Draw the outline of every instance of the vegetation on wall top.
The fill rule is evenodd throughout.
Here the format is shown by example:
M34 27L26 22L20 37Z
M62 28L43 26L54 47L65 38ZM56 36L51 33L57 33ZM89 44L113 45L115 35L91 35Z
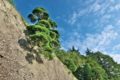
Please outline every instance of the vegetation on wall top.
M74 47L73 45L72 49L71 49L67 51L66 51L59 49L56 50L56 54L57 56L63 63L64 64L68 67L67 68L71 70L75 77L79 80L120 80L120 64L118 64L115 62L114 61L110 56L102 54L102 53L98 51L99 52L92 52L88 49L87 48L86 55L86 56L81 55L78 49L77 51Z

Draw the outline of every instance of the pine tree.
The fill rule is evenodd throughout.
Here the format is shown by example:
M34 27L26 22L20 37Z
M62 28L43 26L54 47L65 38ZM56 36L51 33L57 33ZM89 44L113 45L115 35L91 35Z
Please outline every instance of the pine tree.
M86 51L86 56L88 56L92 53L90 49L88 47Z
M29 36L32 41L38 46L43 48L44 50L39 51L39 53L43 53L47 58L48 56L52 57L51 53L53 53L55 48L60 47L59 40L59 36L60 38L59 32L56 30L54 29L57 28L57 24L53 21L50 19L49 20L49 15L44 8L40 7L36 7L32 12L32 14L29 14L28 17L32 23L35 23L35 25L33 25L27 26L27 28L29 32Z

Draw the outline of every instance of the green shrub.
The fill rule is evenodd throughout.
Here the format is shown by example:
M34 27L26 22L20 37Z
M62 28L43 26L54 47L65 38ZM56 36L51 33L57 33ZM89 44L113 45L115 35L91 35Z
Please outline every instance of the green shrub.
M68 68L69 69L73 72L75 72L77 68L73 60L68 60L67 59L66 64Z
M49 59L52 60L54 58L52 54L53 53L51 53L47 51L39 51L39 53L44 55L44 57Z

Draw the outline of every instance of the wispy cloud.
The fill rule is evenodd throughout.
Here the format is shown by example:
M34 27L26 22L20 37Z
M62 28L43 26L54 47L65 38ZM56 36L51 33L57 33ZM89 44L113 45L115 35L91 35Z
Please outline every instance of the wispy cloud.
M119 55L120 51L120 44L118 44L114 46L112 50L111 54L109 54L114 60L120 64L120 53Z
M117 4L114 8L117 10L119 10L120 8L120 4Z
M99 22L101 23L99 24L103 24L106 23L110 21L112 16L111 14L106 14L102 16Z
M116 4L115 6L111 6L109 12L111 12L117 10L117 11L120 10L120 4Z
M111 18L111 17L110 13L109 15L107 14L102 17L103 20Z
M82 52L83 54L84 52L85 51L87 47L91 49L93 51L98 51L98 50L103 52L104 50L108 48L108 46L111 42L111 41L115 39L118 34L117 32L113 31L113 28L115 28L111 25L107 25L109 26L105 27L103 31L99 34L86 34L86 37L83 41L79 40L80 36L78 33L74 33L76 36L75 36L71 36L68 40L63 43L63 45L67 48L71 48L73 45L80 49ZM79 38L75 37L78 36L78 37Z
M59 26L58 30L63 33L65 32L64 28L60 28Z
M98 16L101 15L105 14L105 11L108 10L110 5L109 0L102 2L104 1L97 1L99 0L94 1L94 4L93 2L92 4L93 0L90 0L86 1L84 5L88 5L88 6L83 8L79 7L78 8L78 9L73 12L72 11L69 15L68 21L67 19L68 24L71 24L72 25L76 23L78 19L79 19L84 16L85 18L87 14L88 15L89 15L93 14ZM120 8L118 7L120 6L116 6L116 9ZM109 16L108 15L108 17L109 17Z
M89 7L89 12L93 11L94 12L95 12L101 9L101 4L100 6L97 2L93 4Z
M110 5L109 0L104 1L102 0L98 1L100 0L95 0L94 3L89 4L87 8L86 8L88 12L86 13L92 13L96 15L103 14L106 12L104 11L108 9ZM88 0L88 2L92 2L90 1ZM85 5L87 5L86 3Z
M109 54L116 62L120 64L120 54Z
M85 45L87 47L91 48L93 52L94 51L99 51L97 50L103 51L108 47L106 46L110 44L112 40L116 38L117 34L116 32L112 30L113 28L113 26L112 25L108 25L108 26L104 28L104 30L100 33L102 34L93 34L95 35L91 34L87 34L86 33L87 37L85 40L83 45Z
M114 0L110 0L110 2L114 3L116 1Z
M78 15L77 14L75 11L73 14L68 17L70 17L70 21L69 19L68 21L69 24L73 24L78 20L76 19Z
M116 24L116 25L120 26L120 20L118 20Z
M115 46L114 45L113 50L117 50L116 49L120 50L120 44L119 44Z

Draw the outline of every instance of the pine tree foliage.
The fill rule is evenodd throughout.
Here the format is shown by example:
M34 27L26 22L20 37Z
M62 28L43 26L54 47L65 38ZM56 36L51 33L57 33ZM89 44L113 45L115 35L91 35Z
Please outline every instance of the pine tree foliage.
M35 25L33 25L27 26L27 28L29 32L29 36L32 41L34 41L35 44L40 47L44 48L44 51L38 51L41 53L45 55L45 57L48 57L48 55L50 59L54 58L52 57L52 53L53 53L55 48L58 47L60 47L59 40L59 36L60 36L58 31L54 29L57 28L57 24L53 21L50 19L49 20L49 15L44 8L40 7L36 7L32 12L32 14L29 14L28 17L32 23L35 23Z
M45 25L47 29L48 28L51 28L51 25L48 20L40 20L39 22Z
M49 16L49 15L44 8L40 7L36 7L32 12L34 14L29 14L28 17L31 21L33 23L37 21L44 20L48 20Z
M48 19L49 23L51 24L52 28L57 28L58 27L56 23L50 19Z

